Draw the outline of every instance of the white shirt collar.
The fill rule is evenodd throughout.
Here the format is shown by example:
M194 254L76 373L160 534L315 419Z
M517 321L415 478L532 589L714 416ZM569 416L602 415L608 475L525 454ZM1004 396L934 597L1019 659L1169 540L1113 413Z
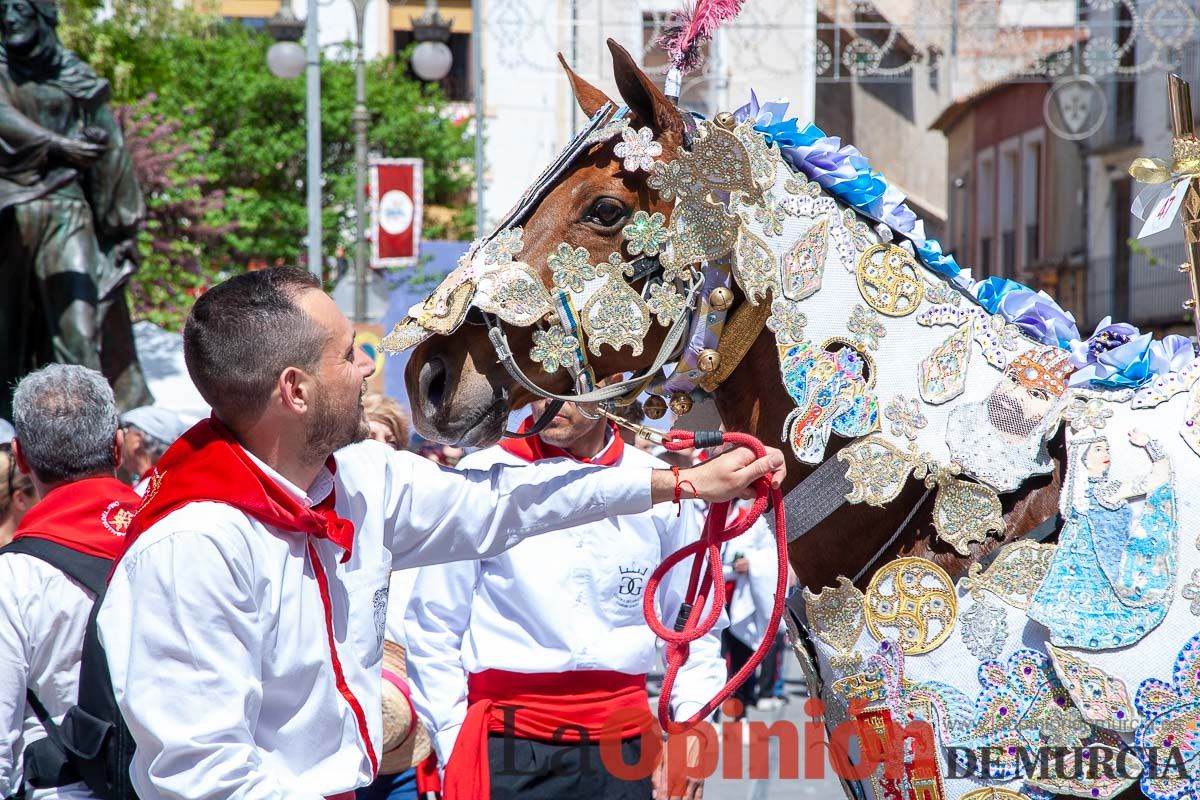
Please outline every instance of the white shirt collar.
M310 508L323 501L334 490L334 477L332 472L324 465L306 492L283 476L243 446L243 452L272 480L287 493Z

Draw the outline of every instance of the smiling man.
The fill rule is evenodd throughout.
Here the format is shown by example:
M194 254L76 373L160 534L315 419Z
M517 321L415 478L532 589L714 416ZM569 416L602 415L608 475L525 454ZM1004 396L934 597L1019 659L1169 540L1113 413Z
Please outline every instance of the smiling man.
M675 475L645 467L611 470L558 461L526 469L451 471L368 438L361 397L374 363L355 345L353 327L306 271L282 268L239 275L211 289L196 302L184 330L188 373L214 413L171 446L156 468L99 612L98 624L118 705L138 748L129 773L140 800L164 798L288 798L302 800L339 796L371 782L377 772L381 731L381 663L389 574L393 569L493 556L533 535L618 515L641 513L674 497ZM752 481L772 471L781 479L783 456L775 450L760 460L740 449L684 473L705 501L745 495Z

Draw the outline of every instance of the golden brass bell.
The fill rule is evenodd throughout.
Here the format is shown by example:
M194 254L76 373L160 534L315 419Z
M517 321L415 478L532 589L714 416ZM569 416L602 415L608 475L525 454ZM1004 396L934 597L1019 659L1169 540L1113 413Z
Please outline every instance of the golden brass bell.
M677 416L684 416L692 410L693 405L693 401L691 397L688 393L681 391L673 392L669 405L672 412Z
M705 373L711 373L716 371L720 365L720 354L714 349L702 349L697 356L697 365L700 370Z
M665 414L668 408L666 400L662 397L658 395L650 395L643 403L643 410L647 418L654 420L661 419Z
M736 119L732 113L726 111L718 113L713 120L718 126L727 130L733 130L736 126Z
M714 311L725 311L732 305L734 297L732 290L727 287L717 287L710 292L708 296L708 304Z

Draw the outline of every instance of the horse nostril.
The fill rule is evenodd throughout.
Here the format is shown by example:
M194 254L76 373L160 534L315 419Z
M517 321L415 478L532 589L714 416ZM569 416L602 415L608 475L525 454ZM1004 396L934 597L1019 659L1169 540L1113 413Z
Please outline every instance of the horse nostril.
M421 367L420 378L421 397L423 398L425 415L430 418L434 416L441 405L445 394L447 378L445 364L442 358L436 356L431 358Z

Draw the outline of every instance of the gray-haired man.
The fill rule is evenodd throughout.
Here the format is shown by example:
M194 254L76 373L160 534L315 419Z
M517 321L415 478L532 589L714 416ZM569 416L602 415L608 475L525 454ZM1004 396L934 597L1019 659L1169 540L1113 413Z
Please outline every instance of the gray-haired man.
M50 365L23 378L14 392L14 454L19 470L31 476L39 501L23 518L11 544L0 551L0 796L14 796L29 784L48 791L38 797L82 798L92 796L46 734L46 719L57 721L77 702L81 647L98 583L101 587L109 565L122 548L125 530L140 501L137 494L115 479L122 443L112 389L98 371L75 365ZM73 564L69 578L62 564Z

